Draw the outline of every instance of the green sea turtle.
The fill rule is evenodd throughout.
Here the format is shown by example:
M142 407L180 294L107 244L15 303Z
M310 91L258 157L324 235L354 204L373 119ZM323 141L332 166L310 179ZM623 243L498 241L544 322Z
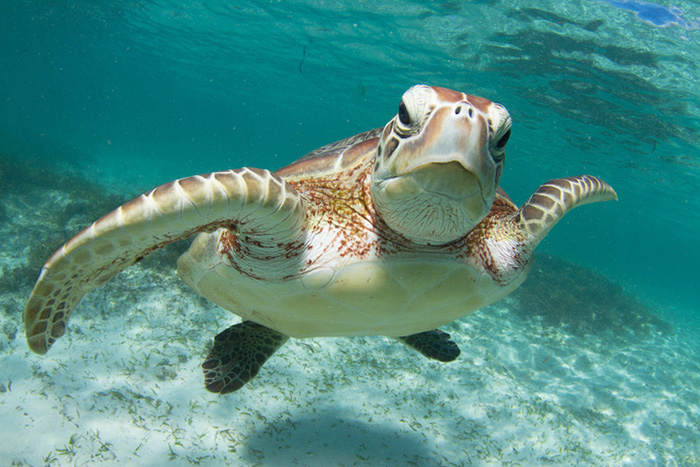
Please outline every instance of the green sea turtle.
M394 337L430 358L445 362L454 360L461 351L439 327L503 298L521 284L529 271L533 250L565 213L581 204L616 199L615 191L604 181L588 175L552 180L541 186L519 210L498 186L504 165L506 143L511 133L511 117L502 105L471 95L442 88L417 85L405 92L396 114L386 126L322 147L277 172L245 168L183 178L155 188L99 219L61 247L46 263L25 308L27 344L35 352L43 355L64 332L68 318L82 296L165 244L199 234L178 262L179 277L201 295L244 319L218 335L203 366L207 390L218 393L234 392L254 377L265 361L291 337L383 335Z

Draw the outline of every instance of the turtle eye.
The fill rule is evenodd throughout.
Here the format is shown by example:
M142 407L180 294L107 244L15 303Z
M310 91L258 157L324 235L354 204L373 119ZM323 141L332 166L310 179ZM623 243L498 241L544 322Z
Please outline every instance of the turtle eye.
M495 146L497 150L503 150L505 147L509 139L511 134L511 130L509 129L506 133L502 135L498 141Z
M399 106L398 113L399 121L403 124L407 126L409 126L411 122L409 113L403 101L402 101Z

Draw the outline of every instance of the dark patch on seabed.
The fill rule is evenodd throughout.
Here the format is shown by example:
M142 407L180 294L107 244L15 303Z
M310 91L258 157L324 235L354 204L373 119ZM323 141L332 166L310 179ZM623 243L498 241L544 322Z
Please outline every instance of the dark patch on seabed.
M125 195L111 193L102 186L74 175L63 173L52 167L36 160L22 161L0 154L0 223L6 226L5 232L6 246L13 245L13 250L8 253L15 261L0 263L1 278L0 293L15 290L19 287L33 285L44 262L65 242L95 220L119 206L137 194ZM177 253L185 250L180 243L164 250ZM156 260L150 265L156 267L163 266L162 262ZM174 259L161 253L154 258Z
M622 287L592 271L549 255L536 253L533 269L528 279L513 295L519 304L513 309L518 316L540 319L543 326L557 328L576 336L584 336L588 334L609 334L614 341L621 343L628 339L648 338L658 332L667 334L672 331L671 326L659 318L641 301L626 293Z

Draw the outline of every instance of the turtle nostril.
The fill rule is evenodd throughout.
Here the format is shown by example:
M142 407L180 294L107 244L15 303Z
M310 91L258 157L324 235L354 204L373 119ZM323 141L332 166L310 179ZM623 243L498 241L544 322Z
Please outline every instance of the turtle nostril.
M468 113L469 113L469 117L472 118L473 118L473 110L470 106Z
M457 106L455 110L455 114L458 115L460 114L462 109L461 106Z

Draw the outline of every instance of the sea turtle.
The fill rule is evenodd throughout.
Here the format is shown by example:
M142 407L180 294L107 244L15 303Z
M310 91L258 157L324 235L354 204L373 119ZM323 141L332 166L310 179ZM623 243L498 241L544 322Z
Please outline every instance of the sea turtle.
M82 296L165 244L199 234L178 261L178 276L199 294L244 319L216 336L214 345L203 365L206 389L220 394L236 391L254 377L264 362L291 337L383 335L394 337L429 358L448 363L461 353L448 334L436 328L503 298L523 282L530 268L533 250L565 213L581 204L616 199L615 191L604 181L589 175L551 180L541 186L519 210L498 185L504 167L505 147L511 132L511 117L503 106L483 98L442 88L418 85L405 91L396 115L384 126L323 147L277 171L245 168L183 178L155 188L102 217L65 244L47 261L28 301L24 315L28 346L41 355L64 333L67 320Z

